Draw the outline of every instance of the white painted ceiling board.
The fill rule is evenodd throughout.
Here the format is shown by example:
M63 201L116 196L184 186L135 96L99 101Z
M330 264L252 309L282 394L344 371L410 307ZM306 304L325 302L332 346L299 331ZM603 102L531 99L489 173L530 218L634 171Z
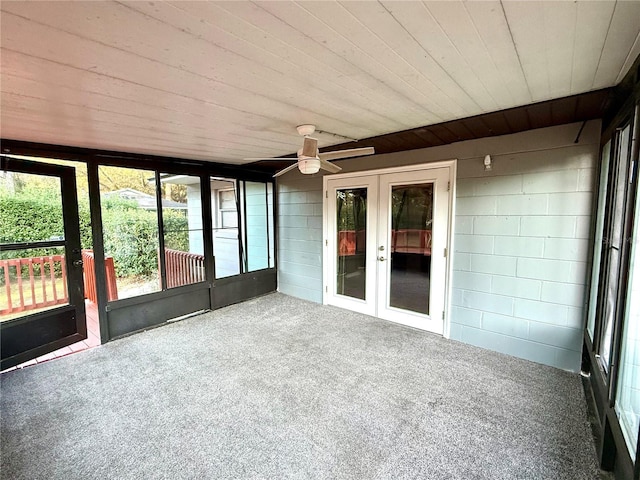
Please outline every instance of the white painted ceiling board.
M452 50L448 56L445 52L444 46L435 45L431 47L432 51L432 56L440 58L439 62L450 72L458 84L462 86L473 98L477 98L482 111L501 110L507 105L513 105L514 100L504 93L504 86L500 80L501 76L497 72L464 3L452 1L450 5L436 2L424 5L443 33ZM431 45L430 36L422 36L425 45Z
M258 26L269 35L285 40L287 35L294 39L292 43L312 56L314 62L318 65L326 65L329 69L318 77L321 81L325 76L334 76L357 83L353 87L354 98L359 91L367 92L367 98L373 97L373 104L377 110L389 116L390 112L395 112L394 118L396 122L402 122L406 127L412 123L407 117L407 111L403 109L404 115L396 114L406 104L406 100L376 76L372 75L361 69L358 62L352 62L349 56L344 56L329 49L323 40L318 41L308 35L307 31L303 32L296 29L297 24L291 25L287 21L265 10L265 4L256 5L245 2L227 2L221 6L248 22ZM347 131L340 131L344 135L359 137ZM314 80L314 75L310 75L310 81ZM332 130L325 125L324 129ZM303 62L301 69L307 64Z
M465 6L484 45L486 50L491 58L491 63L486 64L491 75L493 71L498 73L505 87L503 93L508 91L513 102L512 105L524 105L532 102L532 96L519 60L518 56L501 3L497 1L489 2L467 2ZM494 71L491 64L495 67Z
M298 139L292 137L291 133L280 133L273 131L265 131L252 121L245 124L241 123L245 115L241 112L186 96L181 93L173 94L162 92L136 84L91 72L66 66L55 62L39 62L37 58L20 56L16 53L4 50L3 55L4 64L3 89L11 84L6 82L13 76L25 79L25 93L30 82L42 82L45 88L55 88L59 94L70 88L86 94L94 94L98 96L107 96L134 106L133 112L138 113L150 106L159 106L169 111L169 118L186 115L195 117L191 128L207 128L213 131L214 126L216 132L226 132L231 128L242 127L252 129L254 138L270 142L278 142L283 149L288 145L294 148ZM94 107L94 103L89 103L88 109ZM220 122L218 118L225 118L225 123ZM42 74L44 69L47 73L46 79ZM270 117L263 117L269 121Z
M479 110L477 102L426 52L412 34L391 15L385 5L370 6L365 2L343 2L343 7L349 13L340 15L335 19L327 14L319 4L317 15L324 14L323 19L335 28L340 28L340 33L347 35L367 54L369 59L374 59L379 62L378 68L389 68L412 89L410 98L422 105L426 102L437 102L439 109L433 112L440 117L454 115L468 116ZM393 82L402 90L402 84ZM422 16L426 23L424 12Z
M320 129L355 138L365 138L611 86L620 80L640 52L640 2L289 2L112 2L4 2L0 3L0 52L2 64L0 88L0 135L6 138L244 164L244 158L293 154L301 143L294 126L313 122ZM344 142L337 137L318 135L321 147Z
M548 98L557 98L571 95L571 87L572 69L574 61L576 27L578 4L573 2L543 2L544 27L540 40L544 42L544 48L547 58L547 73L549 88ZM555 71L550 72L551 65Z
M573 57L573 65L571 85L571 91L576 92L588 91L593 88L593 76L597 69L615 6L615 2L583 2L578 4L575 44L575 51Z
M425 110L419 102L427 100L427 93L412 86L410 75L414 71L375 36L349 15L339 4L327 2L323 10L327 17L320 18L308 9L304 2L298 5L282 2L266 2L259 5L291 26L302 26L305 34L316 42L322 44L334 55L340 55L363 72L359 75L368 75L380 79L379 89L388 91L394 100L394 104L390 107L395 114L412 123L424 122L434 112ZM335 132L344 134L341 130Z
M183 2L175 5L163 4L152 4L140 2L131 6L163 21L171 21L188 31L222 47L245 55L255 62L272 66L287 75L298 78L300 82L299 88L307 93L306 86L311 84L324 91L328 97L343 103L351 112L361 118L363 114L368 122L374 117L400 128L404 126L391 117L369 107L371 102L379 103L381 97L375 92L354 81L353 77L328 65L319 63L317 59L300 49L294 47L211 3L195 3ZM207 21L211 16L219 25ZM194 18L202 21L194 22Z
M626 62L629 52L634 41L636 41L640 30L640 1L617 1L615 8L596 74L594 80L593 89L602 88L607 85L616 81L616 79L624 76L623 70L623 66L631 64ZM629 48L621 48L621 45L629 45Z
M544 15L544 2L502 2L503 7L513 36L514 44L522 65L523 70L534 102L542 101L550 98L549 71L548 59L546 51Z
M74 65L86 69L91 69L93 63L86 53L90 50L101 59L102 65L97 66L94 70L105 75L116 69L118 65L124 65L130 70L129 77L136 83L161 90L180 91L182 85L189 84L193 86L197 95L206 96L209 91L220 92L226 98L243 95L246 101L264 103L266 112L268 104L275 102L280 106L289 105L289 114L299 109L290 101L298 90L284 87L285 78L268 80L270 71L263 70L260 77L250 75L243 64L237 68L245 74L236 77L234 82L227 78L233 65L238 59L228 57L225 52L211 52L221 61L217 65L226 66L219 72L191 71L181 66L180 62L184 61L191 66L201 64L200 56L197 52L189 56L182 50L174 54L175 59L167 57L164 63L140 54L133 47L126 50L116 47L106 46L103 42L93 43L91 39L80 37L55 28L42 25L43 34L53 39L56 44L61 46L60 51L53 56L56 61L63 62L66 51L71 48L70 42L75 42L76 47L81 46L86 50L82 56L84 63ZM297 104L302 100L307 101L306 110L326 112L322 120L330 119L336 123L343 123L344 113L337 104L332 107L332 103L328 97L320 95L300 95ZM24 43L26 34L22 19L16 17L9 27L8 35L13 35L14 41ZM38 45L28 51L32 55L41 56L45 45ZM161 36L160 32L152 30L153 36ZM119 23L120 18L116 17L114 27ZM250 85L257 85L254 89L249 89Z
M231 108L230 101L234 95L238 98L235 103L237 112L249 112L258 101L265 107L259 111L270 114L270 118L258 120L246 117L247 124L259 122L255 128L263 128L271 122L273 118L288 118L293 124L301 123L301 108L261 96L250 92L240 91L234 87L204 79L175 69L170 70L173 76L162 76L162 69L156 63L145 60L132 60L130 54L113 50L105 47L104 51L100 49L93 54L99 55L104 63L110 55L114 56L112 64L116 65L122 62L128 61L127 66L132 69L139 68L139 73L130 75L136 84L150 86L157 96L172 91L181 92L185 89L181 85L190 84L202 90L210 88L221 93L216 99L225 102L224 107ZM64 41L68 39L67 34L55 30L56 35L50 35L55 39L58 46L66 47ZM50 56L64 62L61 52ZM20 27L19 22L16 22L17 30L23 31ZM320 119L326 121L327 117L317 115ZM90 45L83 45L88 50L92 49ZM85 65L78 68L91 69ZM330 119L336 123L343 123L334 119ZM71 80L70 84L74 85L75 81ZM98 73L105 74L106 70Z
M103 96L119 103L123 110L133 105L133 114L143 115L143 112L150 108L156 112L159 107L165 110L159 118L173 120L185 118L184 122L190 124L192 128L205 128L211 131L215 127L216 131L226 131L231 123L242 124L242 113L184 96L165 94L158 96L157 91L83 70L79 70L51 62L47 63L47 79L42 76L38 64L31 61L22 63L21 68L14 68L16 62L9 61L4 64L12 65L4 71L2 88L9 93L17 93L30 94L30 85L34 82L41 84L40 89L45 91L53 87L57 89L59 95L64 95L67 90L77 94L71 98L86 102L90 110L100 106ZM263 132L255 128L253 136L246 139L254 139L257 146L263 141L269 144L278 144L280 149L288 146L294 146L290 134L279 134L275 132ZM85 89L76 89L75 85L65 85L65 79L72 74ZM3 56L4 60L16 54L6 51ZM16 78L17 85L13 89L12 78ZM222 125L218 118L224 118L228 120ZM187 118L193 118L193 122L189 123ZM251 128L251 124L244 124L245 127ZM22 87L19 82L25 82Z
M127 146L132 147L137 143L139 148L143 149L145 153L150 153L155 150L162 151L164 155L172 156L184 150L196 156L200 146L206 146L216 153L220 150L193 139L188 142L175 141L175 139L169 140L152 132L146 132L144 137L135 134L123 132L122 128L117 129L110 125L103 125L89 118L81 119L73 119L66 116L64 111L57 111L63 125L68 130L70 138L78 142L77 146L91 148L97 148L100 142L106 140L114 135L118 135L118 141ZM19 114L10 129L15 128L29 132L36 137L31 141L57 144L55 137L60 134L46 128L46 122L40 121L35 114L31 119L28 111L7 107L9 119L15 113Z
M616 79L616 83L618 83L622 80L633 64L633 63L638 56L640 56L640 33L638 33L634 42L633 46L630 51Z

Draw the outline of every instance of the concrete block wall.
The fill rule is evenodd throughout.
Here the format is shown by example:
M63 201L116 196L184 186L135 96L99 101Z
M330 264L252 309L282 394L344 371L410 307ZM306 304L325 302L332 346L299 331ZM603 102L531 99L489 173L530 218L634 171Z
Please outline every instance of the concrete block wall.
M528 131L512 135L474 140L433 148L340 161L344 172L361 171L453 159L458 159L454 229L453 272L451 285L450 338L571 371L579 370L582 330L584 326L585 294L590 258L589 242L595 173L600 135L600 121L586 123L577 143L576 139L581 123ZM322 175L306 176L293 172L280 178L278 183L279 291L317 302L322 302ZM493 156L493 170L485 173L482 160L487 153Z
M305 176L298 173L287 175L286 180L277 183L278 226L278 290L296 297L320 303L322 302L322 211L323 207L322 192L322 179L321 175Z
M589 241L597 149L596 145L569 145L559 148L541 148L536 151L493 155L493 169L486 173L474 158L458 162L454 248L454 263L450 338L572 371L579 370L585 312L587 273L589 267L590 245Z

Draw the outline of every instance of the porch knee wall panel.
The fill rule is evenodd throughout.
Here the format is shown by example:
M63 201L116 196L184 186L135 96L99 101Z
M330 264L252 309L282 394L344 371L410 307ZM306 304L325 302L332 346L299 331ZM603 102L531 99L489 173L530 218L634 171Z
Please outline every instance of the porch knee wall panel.
M343 171L348 172L457 159L456 199L453 232L453 273L450 294L450 338L459 341L571 371L579 371L580 364L590 262L591 216L599 151L600 121L587 122L576 144L581 123L532 130L512 135L479 139L426 149L341 161ZM279 291L290 295L318 302L322 302L322 175L304 176L294 171L278 181ZM483 157L491 154L493 169L484 172Z

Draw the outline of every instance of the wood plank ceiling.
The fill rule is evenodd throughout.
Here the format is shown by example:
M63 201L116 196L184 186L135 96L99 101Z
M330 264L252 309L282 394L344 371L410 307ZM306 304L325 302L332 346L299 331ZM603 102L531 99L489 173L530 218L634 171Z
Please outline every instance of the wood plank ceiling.
M619 83L640 52L640 2L245 2L5 2L0 3L1 55L0 135L6 139L239 164L247 163L246 157L282 156L295 152L301 143L294 126L313 122L322 130L357 139L375 138L380 152L457 140L536 127L536 119L546 115L556 123L581 118L580 110L603 102L603 90ZM318 134L321 148L343 143L343 138ZM528 105L538 116L510 109ZM590 95L564 99L589 91Z

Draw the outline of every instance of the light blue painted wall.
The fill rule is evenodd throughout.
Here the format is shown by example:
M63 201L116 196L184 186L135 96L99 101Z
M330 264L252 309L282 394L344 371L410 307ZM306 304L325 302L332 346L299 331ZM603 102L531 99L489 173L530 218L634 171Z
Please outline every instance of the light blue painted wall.
M189 184L187 187L187 213L189 232L189 252L204 255L204 245L202 219L202 215L201 192L199 184Z
M246 188L246 215L247 243L246 247L248 271L253 271L268 268L270 263L270 250L273 244L269 242L267 219L267 197L266 184L253 182L245 182Z
M284 180L277 183L278 221L278 288L281 292L304 299L322 303L322 177L318 175L304 176L298 173L288 174Z
M572 371L579 370L587 277L590 257L589 241L595 170L597 164L600 122L587 122L578 142L574 143L581 125L575 124L528 131L512 135L475 140L439 147L344 161L340 163L345 172L421 163L456 158L458 162L454 227L453 269L450 313L452 339ZM322 302L322 175L304 176L294 172L282 177L278 184L279 228L279 290L284 293L318 302ZM493 157L493 170L485 173L482 160L487 153Z
M488 174L472 159L459 161L454 246L455 253L451 320L451 338L572 371L579 370L589 252L589 231L597 147L595 143L591 145L570 145L538 151L493 156L493 170Z

